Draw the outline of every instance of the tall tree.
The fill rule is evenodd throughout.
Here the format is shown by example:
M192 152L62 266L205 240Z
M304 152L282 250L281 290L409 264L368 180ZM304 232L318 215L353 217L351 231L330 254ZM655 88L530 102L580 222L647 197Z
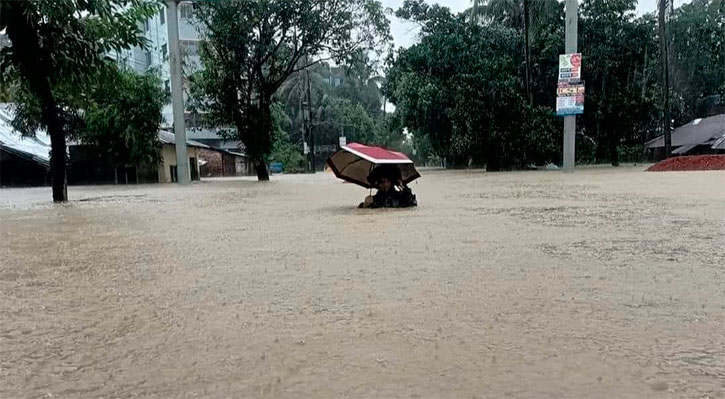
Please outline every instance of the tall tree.
M620 124L632 110L629 106L630 100L638 90L632 84L636 73L642 69L644 47L644 43L635 39L631 31L637 27L634 12L637 0L584 0L581 7L580 34L580 51L584 54L583 67L583 76L587 83L586 110L584 117L586 130L596 132L598 145L597 159L602 160L609 160L614 167L619 165L618 148L623 130L632 128Z
M203 98L200 102L218 124L234 125L237 137L244 143L246 151L254 162L259 180L269 180L265 159L271 149L272 116L271 109L275 94L289 76L310 66L306 63L299 64L304 57L314 64L327 57L342 63L360 48L380 50L390 42L389 27L382 5L377 0L326 0L314 1L262 0L253 2L244 0L221 0L197 3L196 17L205 40L201 48L201 58L204 69L194 80Z
M663 125L665 153L666 158L671 156L671 132L670 109L669 103L670 99L669 79L669 62L668 51L669 43L667 37L667 29L666 25L668 18L668 13L670 6L670 0L658 0L658 20L661 57L663 90Z
M674 10L667 23L667 30L669 57L669 74L673 99L679 99L672 104L671 117L677 125L686 123L695 118L707 116L707 103L711 101L715 102L718 94L722 95L722 101L725 102L725 0L695 0Z
M389 62L384 92L395 106L400 121L415 137L427 135L427 141L436 155L445 158L450 166L465 166L472 162L479 165L485 164L489 170L524 166L528 164L556 160L557 154L550 152L551 145L541 145L533 149L530 143L541 143L546 136L548 142L555 142L556 124L550 108L532 108L527 103L524 78L518 71L524 57L521 51L522 37L515 28L492 23L471 24L467 14L453 15L447 8L436 5L428 5L421 0L408 0L396 14L400 18L411 20L420 24L422 35L419 43L407 49L399 50L397 56Z
M523 0L523 16L524 26L525 60L525 79L527 95L528 100L530 105L533 105L533 95L531 89L530 57L530 47L529 43L530 37L530 23L529 0Z
M330 93L329 74L329 66L323 62L309 67L303 71L299 71L289 76L277 91L276 96L290 120L290 124L289 137L292 142L296 142L302 149L302 142L305 141L305 130L307 121L305 117L305 109L311 109L313 115L317 113L324 97ZM310 87L311 104L307 105L307 87Z
M533 49L549 38L545 36L541 37L536 34L559 30L562 26L557 19L564 7L556 0L489 0L485 2L481 0L472 0L471 16L474 22L503 25L515 29L523 35L524 71L524 77L526 88L526 93L530 106L535 104L535 81L533 73L536 64L531 55Z
M370 58L366 51L360 51L350 58L350 64L343 65L344 75L343 83L332 90L339 96L348 99L354 103L362 105L370 116L377 118L382 116L382 94L378 85L382 83L383 79L377 72L378 63Z
M155 165L159 162L161 145L158 139L158 130L163 121L162 108L169 101L156 71L140 75L130 70L110 66L101 72L102 75L91 89L88 98L83 107L84 126L78 137L83 143L94 146L98 155L109 161L116 167L132 164L137 165Z
M51 162L54 202L67 201L66 158L66 140L75 107L74 102L80 97L97 70L103 67L105 55L109 52L146 44L138 23L157 11L158 2L149 0L40 0L28 1L0 0L0 31L5 29L12 45L0 51L0 79L17 81L23 105L15 120L23 127L41 126L46 128L51 138ZM37 116L36 120L17 121L22 116Z

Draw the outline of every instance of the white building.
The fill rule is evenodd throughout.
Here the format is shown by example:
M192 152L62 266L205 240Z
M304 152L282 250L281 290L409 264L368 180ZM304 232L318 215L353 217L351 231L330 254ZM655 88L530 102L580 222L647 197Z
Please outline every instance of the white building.
M119 62L126 65L138 73L143 73L152 69L158 69L166 91L170 94L170 78L168 32L168 25L166 19L166 6L159 12L140 26L149 44L145 50L138 47L112 54ZM196 68L200 67L199 50L199 34L192 23L193 7L192 2L181 2L178 7L180 48L183 56L182 67L185 75L189 74ZM171 126L173 121L172 107L170 103L164 107L163 112L166 126ZM186 89L186 78L183 83Z
M170 78L168 30L166 7L140 26L143 31L148 42L147 49L136 48L120 52L114 56L119 62L126 65L138 73L144 73L153 69L158 70L167 93L171 91ZM182 69L185 76L183 82L186 93L188 89L188 81L185 77L202 67L199 52L200 35L193 23L193 4L189 1L181 1L178 6L178 24L180 45L182 56ZM235 140L229 141L220 136L217 129L202 129L198 126L196 121L187 114L186 129L187 138L210 146L213 150L225 152L243 158L244 147L241 142ZM169 129L173 123L173 114L171 102L163 107L164 126ZM199 155L198 161L204 163L212 162L207 156L211 153L207 151L203 155ZM245 167L243 171L234 173L253 174L253 170Z

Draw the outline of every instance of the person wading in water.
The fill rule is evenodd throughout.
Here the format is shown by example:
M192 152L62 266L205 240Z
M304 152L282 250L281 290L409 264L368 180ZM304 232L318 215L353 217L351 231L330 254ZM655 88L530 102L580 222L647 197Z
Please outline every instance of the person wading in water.
M368 177L368 182L377 188L377 193L373 196L368 196L363 203L358 206L361 208L404 208L417 206L417 200L416 196L409 187L402 182L401 173L397 166L393 165L380 165L371 172Z

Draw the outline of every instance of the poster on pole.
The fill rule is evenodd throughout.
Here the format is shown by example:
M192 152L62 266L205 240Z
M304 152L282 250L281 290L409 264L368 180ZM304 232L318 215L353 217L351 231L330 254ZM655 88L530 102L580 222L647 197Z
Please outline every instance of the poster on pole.
M556 110L556 114L559 116L567 116L574 115L583 114L584 110L584 99L583 95L581 96L563 96L557 97Z
M578 83L559 83L557 90L556 114L560 116L565 116L583 114L584 110L584 104L585 86L583 81L579 81Z
M581 74L582 58L581 53L574 53L570 54L564 54L560 55L557 93L556 114L559 116L567 116L583 114L584 110L584 105L585 85L583 80L581 80Z
M581 70L582 58L581 53L573 53L571 54L561 54L559 60L559 82L565 82L570 83L579 81L581 78Z

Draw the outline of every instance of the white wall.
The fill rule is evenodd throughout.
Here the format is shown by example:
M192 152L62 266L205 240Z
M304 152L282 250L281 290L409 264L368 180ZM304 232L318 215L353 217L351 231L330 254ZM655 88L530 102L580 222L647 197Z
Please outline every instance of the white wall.
M166 21L166 8L165 6L144 24L139 25L148 42L145 51L138 47L109 55L120 63L124 64L138 73L144 73L150 69L154 68L158 70L165 88L167 80L170 88L170 77L168 57L168 25ZM200 36L189 19L181 17L181 7L191 6L191 2L181 2L178 9L179 13L179 30L180 40L191 40L198 41ZM162 111L164 118L163 126L171 126L173 119L172 107L170 103L165 105ZM195 68L201 67L198 55L193 55L184 60L185 64ZM163 22L161 17L163 12Z
M161 160L158 167L159 183L172 183L171 176L170 166L176 166L177 162L175 145L167 144L163 144L161 152ZM187 158L196 158L196 164L190 164L190 168L195 168L197 172L196 175L198 176L199 149L196 147L187 146ZM191 177L191 170L190 175Z

